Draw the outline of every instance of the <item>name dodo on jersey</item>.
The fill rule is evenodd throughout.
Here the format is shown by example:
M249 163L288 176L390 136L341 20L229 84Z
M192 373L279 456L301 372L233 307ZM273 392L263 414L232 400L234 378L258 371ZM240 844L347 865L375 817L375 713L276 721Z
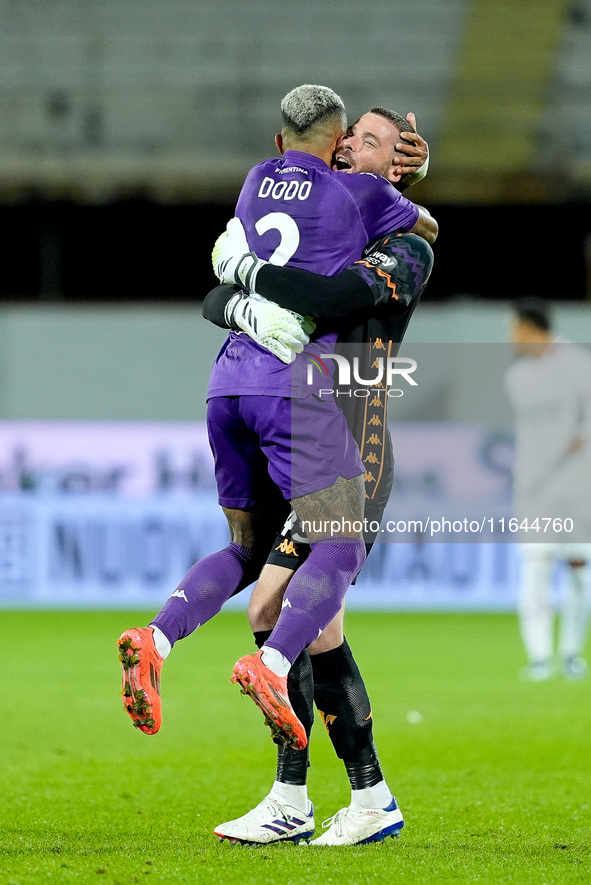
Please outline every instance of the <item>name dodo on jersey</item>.
M276 181L269 177L265 177L262 181L257 196L260 198L270 198L276 200L290 201L296 199L303 201L307 199L310 193L312 186L312 182L308 180L304 181L293 180L289 181L284 180Z

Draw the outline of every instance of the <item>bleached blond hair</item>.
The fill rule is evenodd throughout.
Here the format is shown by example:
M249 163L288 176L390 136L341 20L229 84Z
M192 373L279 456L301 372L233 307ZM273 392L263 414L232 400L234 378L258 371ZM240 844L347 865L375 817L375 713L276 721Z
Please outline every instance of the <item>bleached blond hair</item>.
M344 103L340 96L327 86L309 84L304 84L291 90L283 99L281 103L281 109L283 129L291 131L300 137L318 124L327 122L337 117L342 128L346 129L346 113Z

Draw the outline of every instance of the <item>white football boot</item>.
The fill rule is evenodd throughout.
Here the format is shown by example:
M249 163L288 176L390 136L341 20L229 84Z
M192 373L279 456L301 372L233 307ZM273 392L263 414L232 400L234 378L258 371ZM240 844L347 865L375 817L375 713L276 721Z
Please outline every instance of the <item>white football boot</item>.
M268 795L256 807L238 819L217 826L214 831L221 841L226 840L243 844L253 843L265 844L283 841L291 841L296 843L303 839L308 840L313 836L315 829L313 804L309 803L308 812L277 801Z
M367 808L353 804L338 811L334 816L323 823L326 832L318 838L310 842L310 847L318 846L361 845L382 841L388 837L397 837L404 824L403 817L394 797L389 806L383 809L377 808Z

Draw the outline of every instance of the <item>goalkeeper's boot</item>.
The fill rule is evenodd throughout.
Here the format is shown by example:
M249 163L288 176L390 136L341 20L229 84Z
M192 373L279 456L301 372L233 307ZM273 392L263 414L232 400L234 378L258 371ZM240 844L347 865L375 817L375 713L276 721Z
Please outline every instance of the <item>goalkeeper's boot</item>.
M264 844L282 841L290 841L296 843L302 840L308 841L313 835L315 830L313 806L310 802L307 812L274 799L269 795L254 808L238 819L217 826L213 833L222 841L227 840L244 844L252 843Z
M242 685L242 692L250 696L264 714L266 724L270 727L273 738L287 747L304 750L308 742L304 727L297 717L289 700L287 686L287 677L279 677L262 662L262 649L254 654L243 657L235 664L231 681Z
M160 676L163 659L155 647L152 628L134 628L124 632L118 640L119 658L121 662L123 687L122 692L125 710L131 718L134 726L144 733L150 735L156 734L160 728L162 719L160 691Z
M312 846L364 845L375 842L380 842L389 837L397 837L405 824L402 815L394 798L386 809L367 808L354 804L340 810L331 818L323 822L323 827L327 831L309 844Z

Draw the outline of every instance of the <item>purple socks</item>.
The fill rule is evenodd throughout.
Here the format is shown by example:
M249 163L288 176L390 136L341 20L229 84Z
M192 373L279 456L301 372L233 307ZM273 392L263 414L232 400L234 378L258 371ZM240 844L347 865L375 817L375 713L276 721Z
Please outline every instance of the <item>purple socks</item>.
M252 548L242 547L232 541L227 547L198 561L189 571L155 618L151 621L151 625L158 627L173 645L176 641L189 635L196 629L216 615L229 598L256 580L262 566L259 554Z
M284 596L282 611L275 627L265 645L277 650L293 663L303 648L312 643L338 612L348 588L365 561L366 551L364 541L346 538L334 538L312 543L310 555L291 580Z
M313 642L338 612L348 588L362 566L366 555L364 541L345 538L335 538L312 543L310 556L294 575L286 592L280 617L266 645L276 649L293 663L303 649ZM229 598L255 581L262 566L260 553L232 542L226 548L202 559L191 568L151 624L159 628L173 646L178 639L184 638L217 614Z

